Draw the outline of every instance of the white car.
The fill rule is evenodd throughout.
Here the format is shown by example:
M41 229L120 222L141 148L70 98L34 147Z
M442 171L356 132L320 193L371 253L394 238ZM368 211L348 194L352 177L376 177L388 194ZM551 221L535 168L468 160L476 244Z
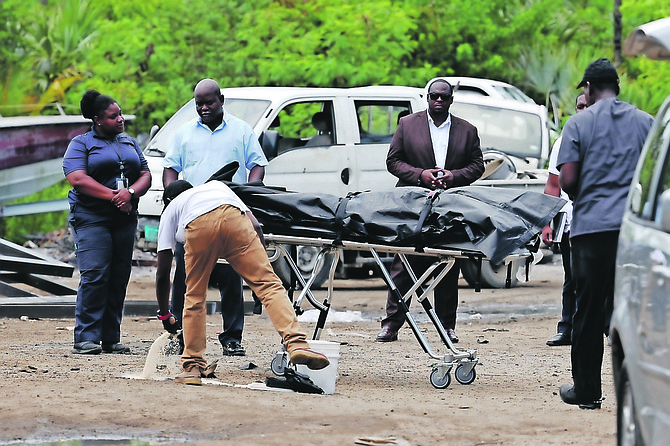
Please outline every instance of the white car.
M440 76L430 80L426 85L426 90L432 82L438 79L443 79L448 81L454 88L455 96L465 95L488 96L494 98L513 100L534 104L536 102L516 86L504 82L490 79L458 76Z

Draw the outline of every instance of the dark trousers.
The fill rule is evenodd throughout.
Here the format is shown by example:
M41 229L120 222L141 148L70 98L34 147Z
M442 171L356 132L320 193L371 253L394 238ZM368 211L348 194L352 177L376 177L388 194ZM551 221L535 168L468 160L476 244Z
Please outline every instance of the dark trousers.
M564 274L564 280L562 290L562 317L558 324L557 329L557 333L571 333L573 324L573 319L576 303L576 297L574 283L572 278L571 257L571 248L569 234L565 233L562 238L560 244Z
M442 324L446 328L455 328L458 302L458 282L460 271L459 259L438 285L434 288L434 304L435 312ZM382 327L389 327L396 332L405 322L405 316L402 312L394 295L389 291L386 304L386 316L381 323ZM396 255L391 265L390 274L393 281L402 295L406 294L414 283L399 257ZM434 262L435 258L424 256L407 256L416 276L419 277Z
M121 213L117 216L110 214L106 215L79 209L75 204L70 211L69 221L72 231L78 268L80 273L75 312L74 342L92 341L108 344L120 342L120 327L127 287L132 267L132 258L138 217L134 214L127 216Z
M573 379L576 393L581 399L600 399L602 394L601 383L601 370L604 350L603 329L611 313L613 297L616 254L619 231L604 232L571 237L572 257L572 270L577 299L573 321L571 354Z
M217 263L210 276L210 284L214 285L219 289L221 302L222 324L223 329L219 336L219 341L224 345L233 341L241 343L244 324L243 280L230 265ZM181 320L183 311L186 288L186 276L184 260L184 244L178 243L175 249L175 259L176 263L172 291L171 311Z

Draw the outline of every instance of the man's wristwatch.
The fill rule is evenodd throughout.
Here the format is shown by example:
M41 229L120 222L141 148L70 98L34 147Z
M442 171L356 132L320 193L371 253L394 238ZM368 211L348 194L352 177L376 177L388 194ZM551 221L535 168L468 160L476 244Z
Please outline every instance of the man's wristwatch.
M130 187L127 189L133 199L135 196L135 190L131 187Z

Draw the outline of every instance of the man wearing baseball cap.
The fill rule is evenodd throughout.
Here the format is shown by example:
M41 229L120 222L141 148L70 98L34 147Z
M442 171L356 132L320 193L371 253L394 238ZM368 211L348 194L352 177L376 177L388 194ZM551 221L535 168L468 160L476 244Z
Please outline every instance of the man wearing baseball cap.
M573 219L571 224L572 272L576 293L576 310L573 316L571 359L574 385L565 384L560 387L560 396L564 402L586 409L600 408L602 396L601 371L604 348L603 327L610 323L606 319L611 312L614 286L615 263L618 238L628 192L640 153L653 121L652 116L617 98L619 91L619 78L615 67L604 57L589 64L577 88L583 88L588 106L586 110L571 117L564 126L557 164L561 188L573 199Z

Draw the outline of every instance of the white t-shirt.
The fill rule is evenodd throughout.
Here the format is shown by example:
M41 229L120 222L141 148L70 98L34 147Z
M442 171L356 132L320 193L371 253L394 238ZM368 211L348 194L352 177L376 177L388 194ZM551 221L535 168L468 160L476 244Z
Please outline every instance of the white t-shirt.
M550 155L548 168L548 172L557 176L559 175L559 171L557 168L557 161L562 139L562 136L559 136L552 147ZM573 205L567 194L561 189L561 198L568 200L567 202L561 210L561 212L566 212L566 221L564 233L569 232L572 218Z
M223 205L231 205L237 208L242 212L248 212L248 208L231 189L220 181L211 181L204 184L185 191L176 197L165 209L161 216L158 230L157 251L171 249L173 252L177 242L184 243L185 228L191 221Z

